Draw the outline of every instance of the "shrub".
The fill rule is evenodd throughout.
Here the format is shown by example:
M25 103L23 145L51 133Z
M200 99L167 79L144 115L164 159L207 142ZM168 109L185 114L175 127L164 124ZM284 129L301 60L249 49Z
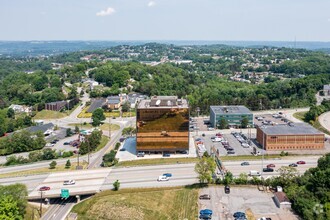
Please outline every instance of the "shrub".
M57 164L57 162L55 161L53 161L49 164L50 168L51 169L55 169L55 168Z

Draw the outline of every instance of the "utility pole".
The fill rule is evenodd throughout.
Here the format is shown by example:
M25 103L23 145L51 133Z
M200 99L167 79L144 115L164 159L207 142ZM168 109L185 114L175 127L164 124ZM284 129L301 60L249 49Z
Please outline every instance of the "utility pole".
M42 210L43 196L43 191L40 191L40 196L41 194L40 201L40 213L39 211L40 215L40 219L42 216Z

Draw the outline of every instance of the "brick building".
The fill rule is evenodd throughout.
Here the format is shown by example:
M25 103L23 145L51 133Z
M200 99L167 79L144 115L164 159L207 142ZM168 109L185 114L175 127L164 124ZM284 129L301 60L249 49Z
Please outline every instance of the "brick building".
M287 150L316 150L323 149L324 145L325 135L313 127L307 124L303 123L292 123L289 125L285 125L263 126L257 127L257 140L262 146L266 150L274 150L278 151Z

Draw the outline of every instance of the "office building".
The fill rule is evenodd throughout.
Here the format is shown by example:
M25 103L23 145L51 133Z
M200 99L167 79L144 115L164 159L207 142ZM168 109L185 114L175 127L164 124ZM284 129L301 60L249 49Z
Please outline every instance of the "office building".
M324 145L325 135L313 127L305 123L290 123L290 125L285 125L263 126L257 127L257 140L262 146L266 150L274 150L278 151L289 150L308 150L323 149Z
M183 99L179 99L175 96L155 96L148 100L142 100L138 103L137 110L137 122L136 126L137 130L137 152L141 151L149 153L163 152L173 152L189 150L189 108L187 100Z
M215 128L219 126L221 119L225 119L229 127L234 127L236 128L241 127L243 118L247 118L248 122L247 125L251 127L253 127L253 114L249 109L244 106L210 106L210 122L211 126Z

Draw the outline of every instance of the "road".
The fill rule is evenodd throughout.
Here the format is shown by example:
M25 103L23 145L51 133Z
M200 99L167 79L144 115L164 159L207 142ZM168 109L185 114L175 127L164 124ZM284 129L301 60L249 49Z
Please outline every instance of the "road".
M69 197L66 201L64 200L58 199L54 201L53 200L53 204L42 217L41 220L64 220L65 218L76 203L76 199L73 197Z
M330 131L330 111L325 113L324 113L318 117L318 119L321 125L329 131ZM326 136L330 138L329 134L328 136L327 134Z

